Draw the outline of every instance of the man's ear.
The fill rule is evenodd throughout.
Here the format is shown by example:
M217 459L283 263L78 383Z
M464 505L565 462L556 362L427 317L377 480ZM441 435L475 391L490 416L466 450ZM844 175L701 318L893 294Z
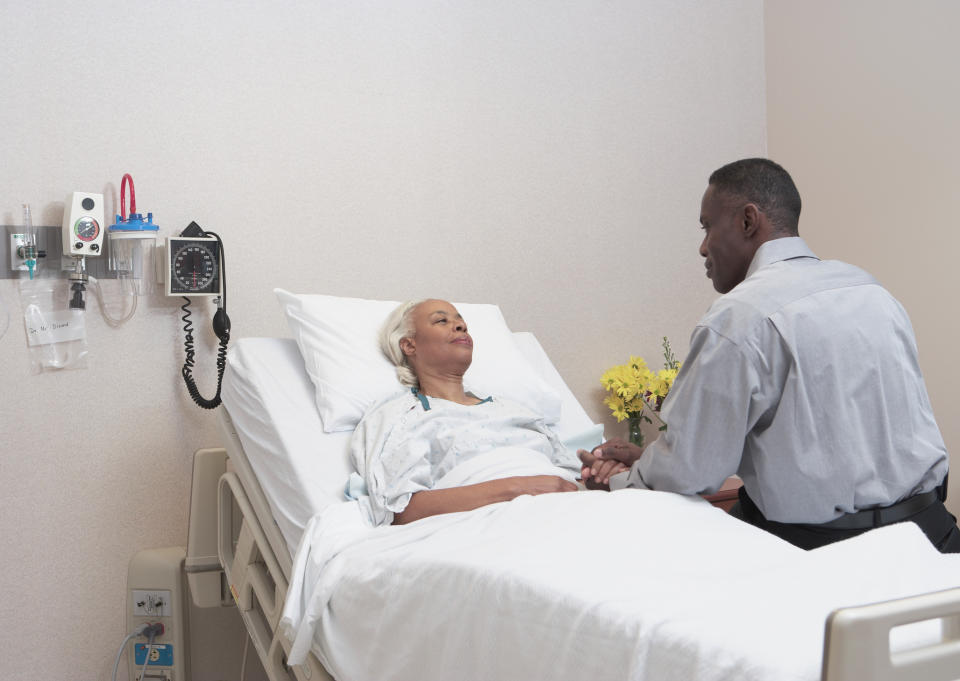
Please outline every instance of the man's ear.
M752 203L747 203L743 209L742 222L741 224L743 236L748 239L752 238L756 234L760 227L762 214L757 206Z
M415 343L412 338L406 337L399 340L399 346L401 350L405 356L410 356L415 354Z

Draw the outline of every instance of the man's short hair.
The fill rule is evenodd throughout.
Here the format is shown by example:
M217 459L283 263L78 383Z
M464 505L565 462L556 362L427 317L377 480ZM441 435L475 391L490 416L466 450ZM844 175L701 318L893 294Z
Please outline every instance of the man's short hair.
M797 235L801 204L801 198L795 184L786 170L773 161L763 158L751 158L733 162L718 169L709 176L709 183L718 191L743 198L747 202L754 203L769 219L775 229Z

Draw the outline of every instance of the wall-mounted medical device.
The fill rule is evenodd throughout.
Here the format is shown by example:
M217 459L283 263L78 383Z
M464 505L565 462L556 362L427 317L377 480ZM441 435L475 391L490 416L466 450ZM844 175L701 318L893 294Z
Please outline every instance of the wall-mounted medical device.
M165 295L170 296L221 296L223 291L222 282L221 249L219 239L205 236L168 237L166 242Z
M167 238L164 274L166 296L182 296L186 303L180 307L183 311L185 360L181 373L190 396L199 407L212 410L221 403L220 394L230 333L230 321L226 311L225 257L222 241L216 233L203 230L196 222L191 222L179 236ZM217 308L212 321L213 330L219 341L217 360L217 390L215 396L209 399L201 395L192 374L195 355L190 306L191 296L212 297Z
M147 213L146 220L137 211L133 177L126 173L121 180L120 197L120 214L116 216L116 222L108 228L109 242L109 268L117 273L119 278L130 281L135 295L147 295L153 293L156 276L155 258L156 240L159 226L153 223L153 213ZM127 212L126 189L128 185L130 190L129 217Z
M62 236L64 256L100 256L102 250L104 234L104 206L103 195L83 192L73 192L67 199L64 212Z
M88 280L85 258L101 255L104 235L104 222L103 195L84 192L74 192L66 199L62 229L62 252L65 260L72 258L72 263L68 260L67 265L72 294L69 305L71 309L85 309L85 300L84 295Z
M33 224L30 204L23 204L23 228L10 234L10 269L15 272L20 271L28 271L30 280L32 280L39 265L39 258L47 256L38 246L38 233Z

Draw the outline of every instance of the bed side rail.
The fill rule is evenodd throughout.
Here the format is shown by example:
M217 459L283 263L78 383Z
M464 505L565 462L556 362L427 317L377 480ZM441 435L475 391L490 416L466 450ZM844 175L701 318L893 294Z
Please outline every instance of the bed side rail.
M196 451L194 455L188 534L188 543L184 567L192 600L195 605L202 608L232 606L232 601L226 589L224 575L218 556L218 523L217 519L219 478L227 469L227 454L224 448L204 448Z
M859 681L863 679L874 681L955 681L960 678L960 588L947 590L874 604L836 610L827 618L823 662L823 681ZM893 652L890 646L890 631L896 627L941 618L942 630L941 640L921 647Z
M224 569L227 583L270 681L333 681L312 654L304 665L290 668L286 663L289 645L279 631L279 624L288 584L237 475L229 470L219 479L218 548L219 559Z

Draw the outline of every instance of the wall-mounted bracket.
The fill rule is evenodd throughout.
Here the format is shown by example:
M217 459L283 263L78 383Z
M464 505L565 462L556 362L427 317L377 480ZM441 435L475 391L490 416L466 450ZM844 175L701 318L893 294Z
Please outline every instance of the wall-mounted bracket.
M45 257L39 259L36 278L58 278L63 277L61 225L55 226L36 226L38 250L45 252ZM3 225L0 234L0 279L18 279L27 277L28 268L17 255L17 247L22 244L23 225ZM109 245L105 240L105 248L102 256L86 258L86 272L98 279L117 279L117 273L108 268L108 253ZM21 235L21 240L17 240L15 235Z

